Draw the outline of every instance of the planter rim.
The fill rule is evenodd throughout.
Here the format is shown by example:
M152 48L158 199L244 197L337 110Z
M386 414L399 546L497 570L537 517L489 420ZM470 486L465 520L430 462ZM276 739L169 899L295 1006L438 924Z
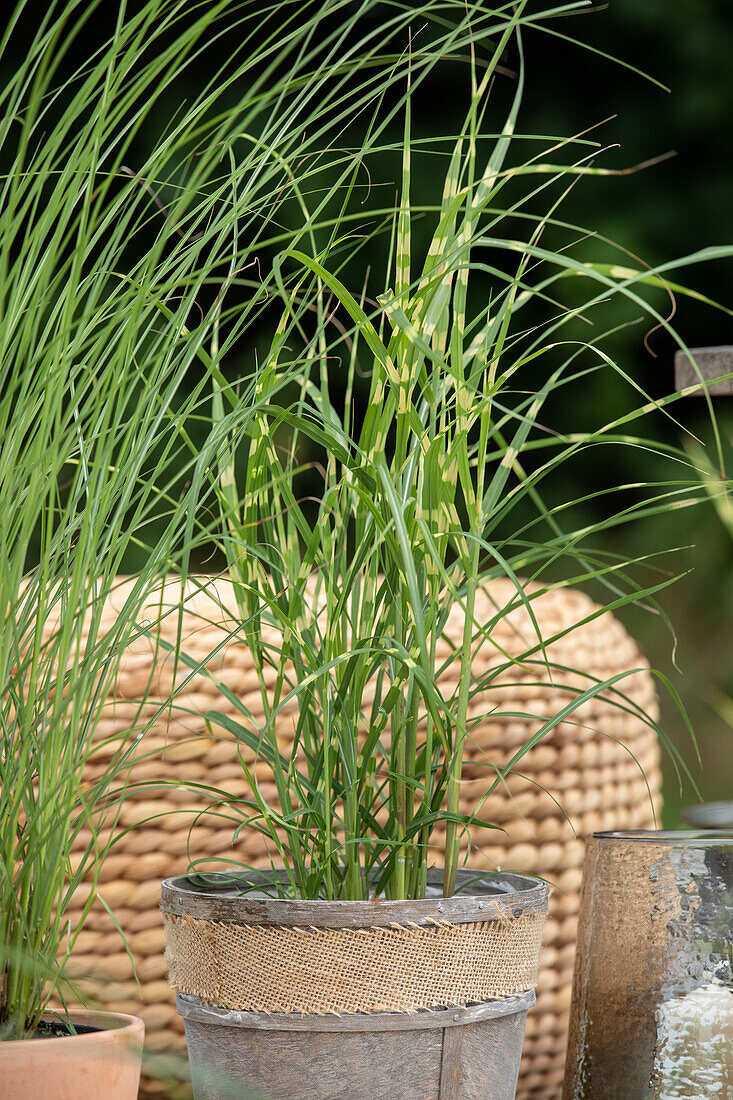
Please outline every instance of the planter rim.
M198 887L185 875L163 881L161 891L161 908L164 913L228 921L264 924L334 928L387 927L404 921L424 927L443 922L458 924L498 920L547 911L548 887L545 882L524 874L462 870L457 873L457 886L468 890L446 899L438 893L424 899L348 901L335 901L273 898L260 891L237 892L233 886L219 890ZM262 873L223 874L221 880L243 878L250 885L272 883L272 872ZM437 892L442 886L443 870L428 871L427 885ZM281 881L286 881L285 872L280 871Z
M43 1045L43 1049L53 1050L55 1044L66 1044L73 1039L79 1044L98 1046L102 1043L117 1043L120 1035L126 1033L131 1037L144 1034L144 1023L141 1018L126 1014L102 1011L80 1011L70 1011L69 1016L74 1024L96 1027L100 1030L74 1035L14 1040L0 1040L0 1051L25 1047L30 1043ZM58 1020L56 1014L45 1013L42 1020Z
M655 843L668 846L678 846L683 847L694 846L703 847L724 844L733 845L733 828L714 829L649 830L633 830L601 831L592 833L592 839L599 841L635 841Z
M733 830L733 800L719 800L688 806L681 810L679 816L687 825L696 829L702 829Z
M530 1010L536 1003L535 990L531 990L476 1004L440 1009L403 1012L364 1013L337 1015L319 1015L300 1013L260 1013L218 1007L206 1004L191 995L178 993L176 997L176 1009L183 1019L205 1024L262 1030L324 1032L405 1031L462 1026Z

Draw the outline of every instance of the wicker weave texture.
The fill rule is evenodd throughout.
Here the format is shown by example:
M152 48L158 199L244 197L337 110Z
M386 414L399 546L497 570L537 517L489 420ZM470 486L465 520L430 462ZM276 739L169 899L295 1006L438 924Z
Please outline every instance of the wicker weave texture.
M460 809L470 813L482 798L489 781L546 718L558 713L574 696L569 687L585 688L625 670L638 670L618 685L633 705L624 711L602 696L588 701L542 739L477 814L501 830L474 829L469 864L480 868L525 871L541 875L553 885L543 939L536 1009L529 1014L518 1093L520 1100L555 1100L561 1092L585 835L599 829L652 827L661 805L660 751L655 734L634 709L656 718L657 706L653 681L633 640L609 612L587 623L595 605L579 591L554 588L531 601L544 640L565 633L546 648L550 669L537 662L524 668L515 665L490 695L496 711L532 714L532 719L493 716L475 725L467 743ZM210 858L212 870L232 860L268 867L269 858L260 835L245 831L232 849L230 821L204 810L208 804L186 785L199 782L240 796L248 793L237 752L256 768L264 797L275 796L267 769L245 745L207 729L203 716L210 708L234 716L235 708L210 679L195 675L142 738L130 779L153 785L165 780L166 788L136 793L122 808L121 824L133 827L113 849L102 869L99 892L115 913L135 959L141 990L135 983L130 960L104 907L95 905L78 940L75 965L92 992L104 1003L144 1017L148 1049L163 1050L183 1043L183 1029L166 976L164 930L158 906L161 879L185 872L191 859ZM103 766L103 738L135 728L155 715L156 703L189 678L189 669L175 662L169 646L175 646L179 629L180 583L172 579L150 598L149 631L129 647L98 731L99 759L90 765L89 779ZM215 652L208 665L214 677L257 713L262 711L257 681L245 644L227 638L235 623L228 610L235 606L230 583L208 579L204 589L190 583L185 592L182 631L185 651L198 661ZM525 608L520 606L499 620L490 640L479 651L474 667L476 677L505 660L503 654L521 655L537 643L537 633ZM511 582L498 580L479 596L476 618L487 622L516 596ZM125 599L126 581L104 608L104 618L111 622ZM459 608L451 614L445 634L457 642L463 626ZM284 714L277 734L285 749L292 738L292 715ZM434 863L440 864L444 833L436 831ZM486 700L476 699L473 715L487 711ZM448 666L441 682L448 691L452 671ZM80 887L77 907L80 912L86 887ZM144 707L135 702L148 692Z

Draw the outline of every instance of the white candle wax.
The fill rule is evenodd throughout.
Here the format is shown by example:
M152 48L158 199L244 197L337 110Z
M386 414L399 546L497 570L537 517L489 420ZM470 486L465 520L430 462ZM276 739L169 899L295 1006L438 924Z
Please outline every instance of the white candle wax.
M733 988L712 983L662 1003L657 1012L657 1037L655 1063L653 1076L655 1100L719 1100L733 1096Z

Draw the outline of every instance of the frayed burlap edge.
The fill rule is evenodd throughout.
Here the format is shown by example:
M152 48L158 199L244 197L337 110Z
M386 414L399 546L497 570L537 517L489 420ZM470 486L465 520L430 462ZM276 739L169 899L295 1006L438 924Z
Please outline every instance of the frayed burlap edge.
M403 925L357 929L299 928L210 921L165 913L164 918L167 942L166 957L171 987L211 1005L245 1011L316 1014L399 1011L404 1012L487 1001L531 989L536 983L544 914L531 914L504 921L459 924L441 923L431 927Z

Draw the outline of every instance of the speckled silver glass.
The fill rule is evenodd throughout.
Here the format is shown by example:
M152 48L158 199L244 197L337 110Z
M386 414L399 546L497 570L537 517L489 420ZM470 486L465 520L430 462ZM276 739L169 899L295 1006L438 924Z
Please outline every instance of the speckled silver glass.
M599 832L588 840L581 900L564 1100L716 1100L733 1096L733 832L729 831Z

